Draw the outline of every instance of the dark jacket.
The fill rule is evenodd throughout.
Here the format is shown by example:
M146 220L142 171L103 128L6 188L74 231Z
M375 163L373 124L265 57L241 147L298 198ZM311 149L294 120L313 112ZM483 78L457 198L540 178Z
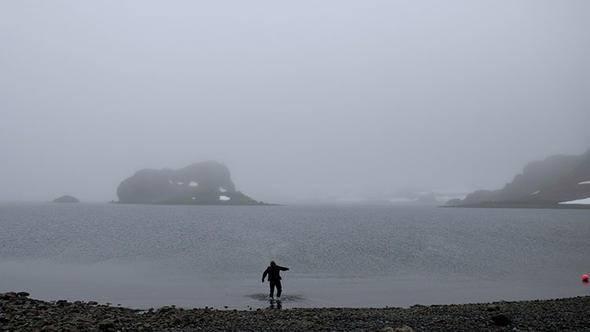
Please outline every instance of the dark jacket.
M290 269L288 268L276 265L272 266L272 265L267 267L267 268L264 272L262 277L262 281L265 281L264 280L268 274L268 280L272 282L275 282L281 280L280 271L287 271Z

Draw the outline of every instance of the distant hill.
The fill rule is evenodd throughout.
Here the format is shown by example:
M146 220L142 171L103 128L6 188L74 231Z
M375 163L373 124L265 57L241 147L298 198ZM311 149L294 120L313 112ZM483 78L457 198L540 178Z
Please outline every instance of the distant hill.
M75 197L68 195L64 195L53 200L54 203L79 203L80 201Z
M590 198L590 149L582 155L555 155L539 161L534 161L526 165L521 174L516 175L512 181L499 190L481 190L468 194L463 200L457 199L447 202L447 206L472 207L563 207L562 202ZM567 207L584 207L582 206L571 205Z
M122 181L116 190L119 198L119 203L157 204L213 205L258 205L263 204L236 190L228 168L223 164L213 161L206 161L193 164L177 170L169 169L144 169L137 172L132 176Z

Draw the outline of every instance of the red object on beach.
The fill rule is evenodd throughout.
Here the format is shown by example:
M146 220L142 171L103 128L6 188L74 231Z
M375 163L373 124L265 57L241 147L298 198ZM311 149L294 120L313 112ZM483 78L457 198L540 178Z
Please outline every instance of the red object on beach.
M584 274L581 276L582 282L587 283L589 282L590 276L588 274Z

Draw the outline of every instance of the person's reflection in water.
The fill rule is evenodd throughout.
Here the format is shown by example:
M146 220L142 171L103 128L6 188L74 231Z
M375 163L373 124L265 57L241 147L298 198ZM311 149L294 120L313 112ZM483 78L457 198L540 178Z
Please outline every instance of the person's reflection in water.
M280 300L276 300L270 299L269 301L270 307L269 305L269 309L274 309L281 310L282 308L282 302Z

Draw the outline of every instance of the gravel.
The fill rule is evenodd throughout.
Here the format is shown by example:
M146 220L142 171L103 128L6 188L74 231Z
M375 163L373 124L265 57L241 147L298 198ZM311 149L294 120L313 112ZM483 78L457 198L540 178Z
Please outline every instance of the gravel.
M205 308L189 309L166 307L144 311L80 301L71 302L63 300L48 302L29 298L29 294L25 292L0 294L0 331L351 331L372 331L395 332L432 331L590 331L590 296L560 299L511 302L499 302L487 304L439 305L427 306L417 305L409 308L311 308L299 309L221 310Z

